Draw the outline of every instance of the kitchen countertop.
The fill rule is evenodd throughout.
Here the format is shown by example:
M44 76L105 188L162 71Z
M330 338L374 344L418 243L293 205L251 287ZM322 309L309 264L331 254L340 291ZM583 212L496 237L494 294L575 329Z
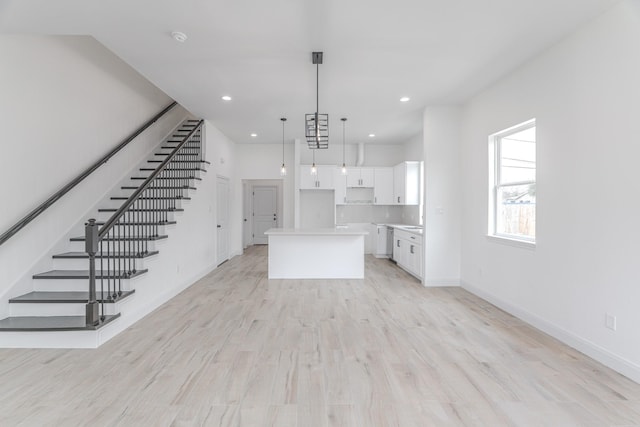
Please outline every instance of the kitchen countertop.
M350 228L335 227L337 228L316 228L314 229L274 228L268 230L263 234L269 235L310 236L335 235L365 235L370 234L366 231L349 229Z
M383 225L389 227L400 229L405 231L420 235L423 235L423 226L412 225L404 224L398 224L378 223L372 223L375 225Z

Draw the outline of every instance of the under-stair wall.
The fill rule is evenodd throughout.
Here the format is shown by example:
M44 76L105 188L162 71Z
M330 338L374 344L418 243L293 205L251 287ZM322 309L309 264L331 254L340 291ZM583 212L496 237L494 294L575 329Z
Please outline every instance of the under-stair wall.
M84 169L110 150L133 131L172 101L168 97L91 37L51 36L0 36L0 54L3 58L3 72L0 78L0 118L3 130L2 154L0 164L0 227L2 232ZM189 114L178 105L113 158L12 238L0 246L0 318L8 315L8 298L22 286L29 286L30 275L63 238L70 233L73 226L87 219L86 212L95 205L177 125Z

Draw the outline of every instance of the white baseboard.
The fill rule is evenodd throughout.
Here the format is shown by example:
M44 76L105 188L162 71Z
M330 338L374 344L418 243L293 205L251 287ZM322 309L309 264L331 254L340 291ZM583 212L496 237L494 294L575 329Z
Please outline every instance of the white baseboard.
M628 360L613 353L602 347L540 317L530 312L501 299L467 282L461 281L462 288L487 301L536 328L542 331L608 367L631 379L636 382L640 383L640 366Z
M427 287L459 287L460 285L460 280L458 279L426 279L424 282L424 286Z

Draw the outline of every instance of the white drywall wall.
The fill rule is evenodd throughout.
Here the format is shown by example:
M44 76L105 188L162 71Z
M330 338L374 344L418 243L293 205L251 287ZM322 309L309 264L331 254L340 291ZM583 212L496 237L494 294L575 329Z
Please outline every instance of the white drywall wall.
M388 145L368 143L364 143L364 162L363 166L367 167L378 166L394 166L406 160L422 160L421 156L422 148L422 140L417 137L409 140L404 143L396 145ZM338 166L342 165L342 143L334 139L330 144L328 149L316 150L316 154L315 163L319 165L334 165ZM357 155L358 147L356 144L346 144L345 149L345 163L348 167L356 165L358 154ZM304 140L301 146L301 164L312 164L312 150L308 149Z
M430 107L425 109L423 116L424 164L425 185L424 192L425 207L424 262L424 283L428 286L459 285L460 281L460 130L460 109L455 107Z
M235 168L237 177L240 181L245 180L282 180L283 184L283 193L282 197L283 209L282 225L286 228L292 228L294 213L293 209L294 201L294 175L293 143L285 144L285 163L287 170L287 176L281 177L280 172L282 161L282 144L235 144L235 152L237 163Z
M229 139L221 132L209 121L205 121L205 138L207 142L207 160L211 162L208 173L214 177L219 176L224 177L229 179L229 197L228 204L229 210L228 214L229 226L229 258L237 255L242 254L243 247L242 240L242 228L243 202L242 181L238 176L235 143ZM214 226L217 214L214 203L213 211L214 215L213 222ZM214 183L213 191L214 197L217 193L217 188Z
M638 166L640 127L640 2L624 1L607 13L579 30L475 98L464 110L462 154L462 280L465 287L640 382L640 309L640 272L638 265L640 170ZM533 250L498 243L487 238L488 164L487 135L531 119L537 119L537 244ZM605 312L617 317L617 331L605 328Z
M10 226L127 137L132 132L170 103L172 100L91 37L65 36L4 36L0 38L0 55L2 62L0 69L0 122L3 132L0 160L0 201L0 233ZM0 247L0 317L5 317L8 311L6 300L8 292L78 221L82 221L87 210L92 206L157 144L188 112L178 107L64 197L29 225Z

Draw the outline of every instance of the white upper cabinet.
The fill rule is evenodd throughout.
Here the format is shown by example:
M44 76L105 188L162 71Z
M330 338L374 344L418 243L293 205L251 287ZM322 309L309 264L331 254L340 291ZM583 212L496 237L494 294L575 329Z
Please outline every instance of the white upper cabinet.
M300 165L300 189L303 190L307 189L324 190L334 190L334 174L335 166L329 165L324 165L316 166L317 170L317 174L313 175L310 173L311 169L311 165Z
M384 167L380 168L374 168L374 204L379 205L390 205L394 204L394 172L392 167Z
M349 168L347 178L347 187L354 188L374 188L374 168L364 168L356 167L354 168Z
M418 205L420 198L420 162L414 161L409 161L398 164L394 168L394 198L393 203L397 205Z

